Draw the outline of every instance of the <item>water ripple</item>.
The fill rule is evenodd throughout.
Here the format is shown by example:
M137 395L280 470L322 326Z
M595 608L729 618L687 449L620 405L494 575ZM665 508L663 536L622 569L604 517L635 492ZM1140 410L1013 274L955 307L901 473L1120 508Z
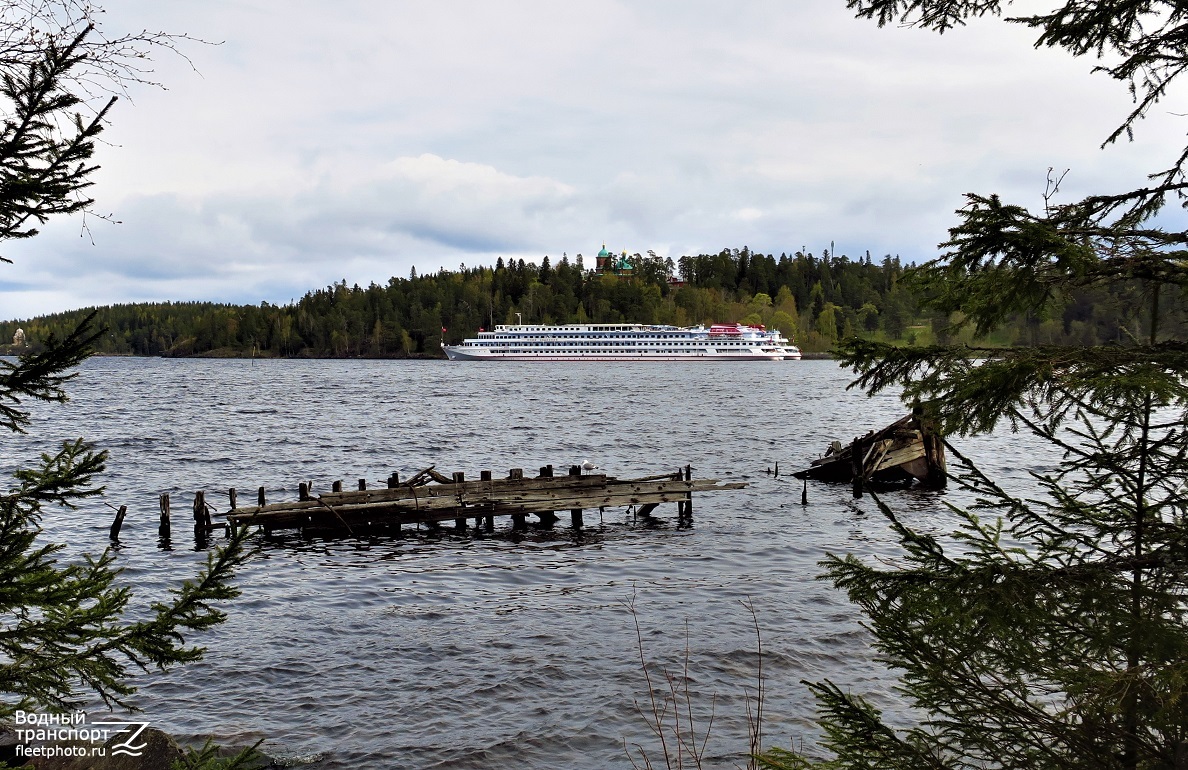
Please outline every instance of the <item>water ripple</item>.
M633 599L646 656L658 666L681 667L687 651L692 688L702 708L718 697L708 767L735 767L747 745L744 690L755 685L754 627L742 600L755 603L764 640L770 736L812 740L814 705L799 680L831 677L895 711L895 696L852 606L816 577L826 552L886 557L896 554L882 517L867 501L852 501L848 487L809 486L809 506L800 506L800 482L766 473L778 463L783 474L815 458L832 439L846 440L899 417L903 409L892 396L869 400L844 388L848 376L830 362L573 366L467 365L425 362L148 360L112 358L87 361L68 405L36 407L35 431L0 446L0 468L10 469L82 430L111 453L106 500L130 507L117 557L142 609L197 570L204 556L178 535L170 552L157 549L157 493L169 491L181 516L198 488L223 509L232 485L246 496L263 485L270 501L294 498L299 480L327 490L335 478L379 485L394 471L405 476L432 465L442 472L523 469L594 461L608 474L626 477L668 472L690 463L699 478L746 480L747 490L698 496L693 527L679 527L670 509L649 522L620 509L586 512L586 530L576 535L562 520L554 530L458 534L405 528L402 537L308 538L282 533L261 540L263 551L240 574L245 594L229 607L229 621L201 640L211 650L203 663L138 680L145 719L177 734L246 744L265 736L267 749L292 767L629 768L623 742L652 745L635 700L645 697L635 625L627 606ZM1027 442L987 437L962 446L1005 483L1032 484L1030 473L1049 467ZM69 556L104 547L110 512L97 503L74 513L47 516L47 536L69 544ZM954 493L909 492L894 498L906 521L928 531L947 532L953 521L939 503Z

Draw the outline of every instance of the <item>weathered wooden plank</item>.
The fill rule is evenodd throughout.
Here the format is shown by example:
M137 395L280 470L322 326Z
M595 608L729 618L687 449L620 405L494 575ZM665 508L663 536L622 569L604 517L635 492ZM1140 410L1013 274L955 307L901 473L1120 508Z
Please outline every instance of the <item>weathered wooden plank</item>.
M527 478L487 479L457 483L430 484L414 487L402 486L392 489L368 490L364 492L350 491L334 494L325 494L320 496L328 502L355 500L363 495L370 501L403 499L431 495L455 495L478 489L499 491L508 490L527 490L572 487L595 487L618 480L604 475L588 475L586 476L568 476Z
M510 479L470 481L459 484L432 484L415 487L404 487L322 494L318 499L280 502L254 507L246 507L238 510L247 513L252 513L299 508L315 509L326 503L331 505L425 499L435 497L456 497L460 494L468 495L474 492L500 493L506 490L518 490L527 492L557 488L598 488L616 480L603 476L565 477L554 478Z
M466 502L474 504L489 502L530 503L550 501L559 508L568 507L567 502L575 500L598 499L602 496L627 496L643 494L670 493L684 493L739 489L746 487L745 482L736 482L720 484L715 480L678 481L670 480L663 482L654 482L647 484L623 483L609 484L602 490L584 490L576 495L573 491L559 490L541 490L530 493L483 496L467 496L463 498ZM584 509L593 505L582 505Z
M876 470L881 470L898 466L916 459L925 457L926 452L923 443L915 443L907 447L890 451L883 457Z
M680 481L673 479L642 484L627 481L608 484L601 488L538 489L514 494L501 493L497 490L472 489L470 494L441 494L444 487L457 487L462 485L436 485L420 488L437 493L386 500L376 500L356 494L324 495L316 500L274 504L260 508L244 508L236 510L230 517L238 520L266 518L273 514L311 512L321 509L348 510L381 510L392 508L430 511L496 504L531 506L532 510L590 508L609 504L601 501L612 498L628 499L642 495L679 494L687 501L690 492L740 489L747 485L742 482L720 483L716 480Z
M621 507L631 505L682 502L687 499L687 493L680 490L662 492L590 495L576 498L558 500L554 498L510 502L495 500L465 505L443 498L436 498L419 508L398 501L378 504L323 506L317 509L303 509L249 514L237 512L228 518L236 524L259 524L274 528L320 523L326 524L336 519L348 526L357 521L390 521L406 523L446 521L466 516L486 516L552 513L558 504L563 508ZM732 485L715 489L740 488Z
M461 472L450 478L437 473L432 476L449 482L371 490L343 491L337 484L335 492L309 499L236 509L227 515L232 526L257 524L268 530L292 528L343 529L389 527L398 531L401 523L434 525L452 519L461 530L467 517L485 521L490 529L495 516L511 516L515 526L524 526L524 516L532 514L555 521L555 511L569 509L575 526L581 527L581 509L639 505L650 509L662 503L678 503L678 513L683 519L691 513L692 492L739 489L746 487L744 482L720 483L717 479L692 480L690 467L681 472L636 479L621 480L600 474L584 476L570 470L569 475L554 477L550 466L544 466L539 477L526 479L515 468L506 479L492 479L489 471L482 472L479 481L467 481ZM388 484L396 484L398 477L393 473Z

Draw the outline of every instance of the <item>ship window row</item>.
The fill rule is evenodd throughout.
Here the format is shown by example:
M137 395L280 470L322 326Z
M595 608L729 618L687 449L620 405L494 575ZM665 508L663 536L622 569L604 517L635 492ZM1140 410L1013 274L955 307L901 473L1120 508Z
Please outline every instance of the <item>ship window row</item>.
M537 348L592 349L596 346L612 346L616 348L629 348L639 350L658 349L656 350L687 349L688 343L649 343L600 341L591 345L576 345L571 342L532 342L527 344L519 343L520 347ZM718 343L718 345L729 345L729 347L719 347L720 350L728 350L749 349L749 345L745 345L741 343ZM477 343L467 342L466 345L471 346L492 347L496 348L507 347L508 343L492 345L488 343ZM704 346L698 345L696 349L705 349Z
M558 333L548 335L549 339L563 338L568 339L586 339L596 341L607 339L634 339L647 342L651 342L657 339L689 339L689 335L675 334L664 334L650 335L645 338L632 334L601 334L593 336L587 333ZM492 339L526 341L531 341L536 338L522 334L497 334L491 335L483 334L484 339Z
M566 348L544 351L537 347L527 348L505 348L495 351L499 353L540 353L569 354L618 353L704 353L711 349L701 347L668 349L654 348L635 348L624 350L620 348L598 347ZM715 348L716 352L723 354L745 353L748 351L735 348ZM775 349L764 349L764 352L775 352Z
M624 342L597 340L586 344L623 347L636 347L644 345L674 347L691 344L687 342L648 342L638 341ZM534 347L572 347L576 344L581 344L580 341L555 342L547 341L519 341L516 343L504 342L500 345L516 344ZM714 344L719 345L724 345L736 348L750 347L750 343L739 341L721 341ZM467 341L466 345L492 346L490 342L477 343Z
M584 355L603 353L611 354L618 353L678 353L703 354L708 350L702 347L673 349L645 348L638 348L627 351L613 348L595 348L586 347L578 349L566 349L546 351L550 353ZM523 354L544 353L538 348L506 348L496 352L507 354ZM735 353L740 351L733 349L718 349L718 353Z
M685 353L692 352L701 353L713 350L724 353L747 352L747 349L731 348L710 348L701 346L672 348L648 347L631 347L627 348L606 346L589 346L550 348L545 349L540 346L524 346L522 347L501 347L489 348L494 352L506 353L510 352L525 353L535 352L550 353L590 353L594 352L625 353L653 352L660 353Z

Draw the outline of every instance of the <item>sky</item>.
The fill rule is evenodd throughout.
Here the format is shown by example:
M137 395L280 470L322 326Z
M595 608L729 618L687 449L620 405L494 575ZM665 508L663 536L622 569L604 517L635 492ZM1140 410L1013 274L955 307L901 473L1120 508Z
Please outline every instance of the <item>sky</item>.
M114 108L96 155L95 210L119 222L77 217L53 221L34 239L0 244L11 265L0 264L0 319L14 319L93 305L162 300L284 304L339 280L358 285L506 259L591 258L600 248L673 257L737 248L775 254L828 249L851 257L897 255L909 263L934 257L967 193L998 193L1011 202L1039 208L1049 168L1068 169L1059 199L1141 187L1145 174L1168 166L1184 143L1185 119L1170 98L1140 125L1135 142L1099 147L1132 104L1124 86L1091 71L1096 61L1033 47L1028 29L986 18L944 35L855 19L842 0L572 0L337 0L205 0L201 3L107 0L102 25L107 34L146 29L185 33L212 43L183 45L189 60L161 52L153 74L166 88L134 87Z

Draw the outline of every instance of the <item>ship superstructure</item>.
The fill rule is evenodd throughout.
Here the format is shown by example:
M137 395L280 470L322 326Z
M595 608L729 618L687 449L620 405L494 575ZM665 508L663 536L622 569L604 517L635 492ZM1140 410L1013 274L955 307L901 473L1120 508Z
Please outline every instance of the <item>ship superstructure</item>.
M744 361L799 359L801 352L776 330L739 324L715 324L711 326L683 327L662 325L622 324L592 324L546 325L516 324L496 326L493 330L479 332L477 337L463 340L460 345L442 346L449 360L589 361L686 360L709 361Z

